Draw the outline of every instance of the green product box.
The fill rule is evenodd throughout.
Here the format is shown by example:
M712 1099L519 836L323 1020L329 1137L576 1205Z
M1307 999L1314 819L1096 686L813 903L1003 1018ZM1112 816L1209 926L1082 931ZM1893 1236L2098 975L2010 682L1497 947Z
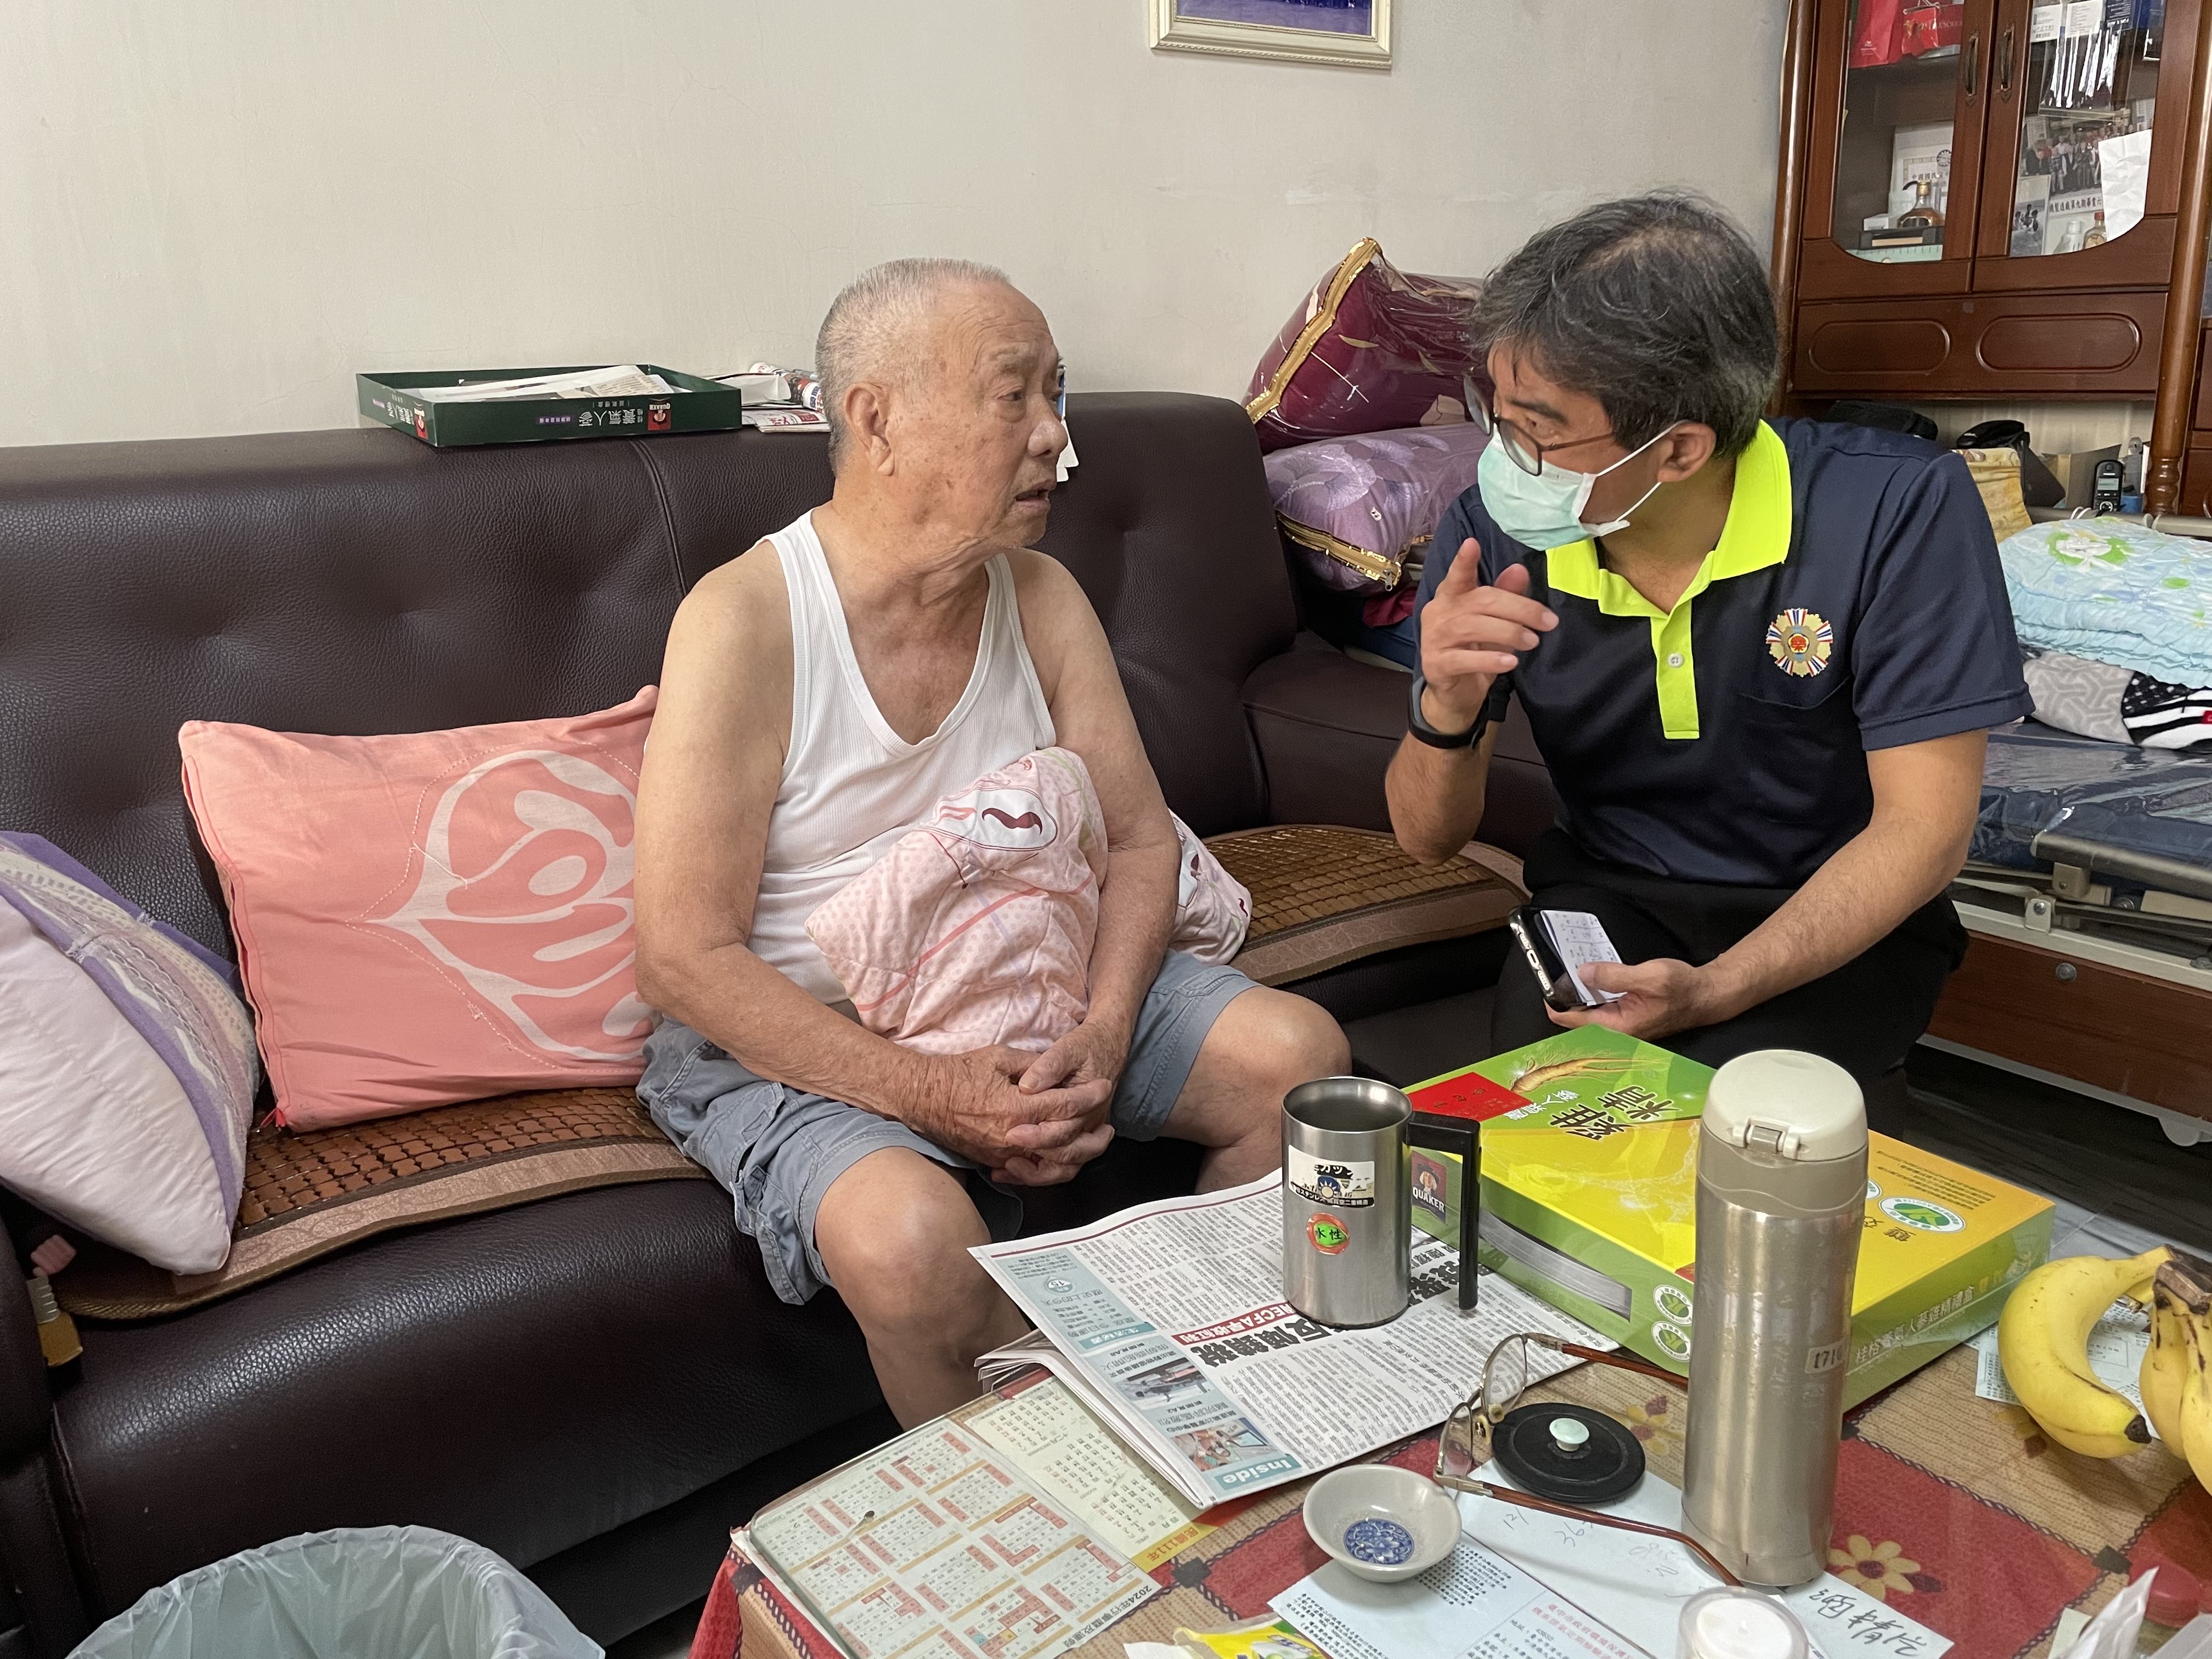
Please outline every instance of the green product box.
M650 364L637 365L678 390L672 395L653 392L585 398L551 397L472 402L434 401L412 395L421 389L452 387L477 382L584 373L594 366L472 370L460 372L363 374L356 375L358 410L367 418L410 434L434 447L457 447L733 429L742 425L743 398L738 390L705 378Z
M1480 1123L1480 1262L1650 1360L1685 1373L1694 1334L1696 1144L1711 1069L1601 1026L1586 1025L1437 1079L1408 1091L1417 1112ZM2048 1255L2054 1209L2050 1200L1877 1133L1869 1135L1868 1194L1855 1289L1847 1402L1854 1405L1995 1322L2013 1284ZM1462 1167L1453 1154L1417 1151L1410 1155L1415 1222L1446 1243L1457 1239Z

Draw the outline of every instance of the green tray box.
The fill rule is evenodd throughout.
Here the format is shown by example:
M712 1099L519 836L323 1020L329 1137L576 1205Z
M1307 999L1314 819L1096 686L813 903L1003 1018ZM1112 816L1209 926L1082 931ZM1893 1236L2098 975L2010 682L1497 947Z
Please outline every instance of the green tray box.
M742 393L708 379L651 364L638 365L678 389L675 395L641 394L587 398L554 398L478 402L435 402L410 395L419 389L449 387L477 382L578 373L602 365L587 364L566 367L366 374L357 374L357 404L361 415L441 447L610 437L639 437L736 428L741 425Z
M1686 1373L1695 1301L1695 1154L1711 1068L1592 1024L1437 1078L1407 1092L1417 1111L1481 1121L1480 1263L1652 1361ZM2048 1255L2054 1210L2050 1200L1877 1133L1869 1134L1869 1187L1855 1290L1846 1402L1854 1405L1995 1322L2014 1284ZM1455 1155L1414 1152L1414 1221L1446 1243L1457 1240L1462 1170ZM1442 1203L1422 1201L1425 1163L1425 1185L1442 1188Z

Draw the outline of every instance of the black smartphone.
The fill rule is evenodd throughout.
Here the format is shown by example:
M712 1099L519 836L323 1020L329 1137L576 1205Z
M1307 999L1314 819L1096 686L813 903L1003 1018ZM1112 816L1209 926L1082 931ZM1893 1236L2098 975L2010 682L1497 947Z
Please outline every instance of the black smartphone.
M1549 1006L1562 1012L1600 1006L1597 1001L1583 1000L1553 943L1536 908L1525 905L1511 912L1507 920L1508 927Z

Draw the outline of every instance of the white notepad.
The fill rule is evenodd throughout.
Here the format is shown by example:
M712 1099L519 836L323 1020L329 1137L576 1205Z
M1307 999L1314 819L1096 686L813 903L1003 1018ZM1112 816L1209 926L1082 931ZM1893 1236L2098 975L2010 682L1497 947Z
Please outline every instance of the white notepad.
M1598 962L1619 963L1622 960L1596 915L1583 911L1543 910L1538 915L1568 974L1569 979L1586 1005L1596 1001L1609 1002L1620 1000L1621 993L1591 989L1583 983L1578 971L1582 964Z

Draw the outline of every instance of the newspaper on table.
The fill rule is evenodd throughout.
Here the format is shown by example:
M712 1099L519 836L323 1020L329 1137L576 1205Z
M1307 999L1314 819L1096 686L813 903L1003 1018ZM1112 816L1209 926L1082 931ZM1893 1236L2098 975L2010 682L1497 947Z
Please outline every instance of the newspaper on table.
M631 364L499 380L465 382L453 386L415 388L408 394L427 403L471 402L550 398L583 398L631 395L672 394L678 391L662 376Z
M1054 1379L1042 1375L896 1438L757 1512L741 1543L752 1560L851 1659L1048 1659L1088 1639L1158 1592L1146 1570L1207 1529Z
M1332 1329L1302 1317L1283 1300L1280 1177L1272 1174L1246 1186L1137 1207L1086 1227L976 1249L972 1252L1036 1326L1036 1333L978 1361L987 1382L1029 1364L1045 1364L1195 1504L1205 1506L1304 1478L1439 1424L1474 1389L1497 1342L1515 1331L1541 1331L1598 1348L1616 1345L1493 1274L1484 1275L1477 1309L1462 1313L1455 1304L1461 1264L1452 1247L1413 1231L1411 1304L1395 1321L1364 1329ZM1531 1351L1531 1381L1571 1368L1575 1360Z

